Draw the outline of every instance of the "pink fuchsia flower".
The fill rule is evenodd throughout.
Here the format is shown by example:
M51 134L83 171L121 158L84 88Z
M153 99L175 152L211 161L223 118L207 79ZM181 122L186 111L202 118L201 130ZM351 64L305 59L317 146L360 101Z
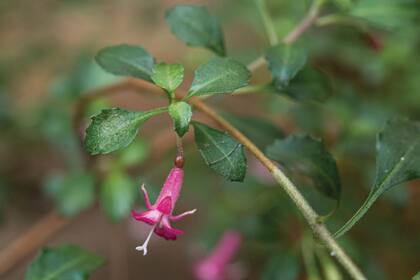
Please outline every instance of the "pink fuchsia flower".
M135 211L132 211L132 215L134 219L141 221L153 226L143 245L136 247L136 250L142 251L145 256L147 253L147 246L153 232L167 240L176 240L178 235L183 234L183 231L172 227L170 223L172 221L178 221L186 216L194 213L197 209L185 212L179 215L172 215L176 201L177 201L182 187L184 173L183 168L173 167L170 172L154 205L151 205L147 192L144 186L141 187L143 193L147 209L146 211L139 213Z
M221 280L230 279L228 277L230 268L230 264L234 256L239 249L242 241L242 238L239 232L231 230L225 232L213 251L212 250L211 254L197 264L194 269L195 275L198 280Z

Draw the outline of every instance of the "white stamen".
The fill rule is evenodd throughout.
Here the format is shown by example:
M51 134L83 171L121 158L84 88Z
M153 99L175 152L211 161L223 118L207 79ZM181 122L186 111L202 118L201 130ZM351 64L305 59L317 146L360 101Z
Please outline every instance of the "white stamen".
M147 253L147 247L150 239L156 226L157 225L154 225L148 235L146 239L143 244L144 245L139 246L138 245L135 249L139 251L143 251L143 253L144 257Z

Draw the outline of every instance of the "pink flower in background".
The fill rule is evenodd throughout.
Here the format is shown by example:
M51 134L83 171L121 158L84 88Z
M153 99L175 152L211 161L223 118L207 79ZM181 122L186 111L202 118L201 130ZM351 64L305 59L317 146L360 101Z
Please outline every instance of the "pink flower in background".
M170 221L177 221L188 215L193 214L196 210L196 209L174 216L172 215L175 204L179 196L182 186L184 173L183 168L173 167L170 172L154 205L151 205L147 192L144 186L141 187L143 193L147 209L146 211L139 213L133 210L132 215L136 220L141 221L153 226L143 245L136 247L136 250L143 251L145 256L147 253L147 246L153 232L167 240L176 240L178 235L183 234L183 231L171 227Z
M254 158L250 158L252 159L249 162L249 173L256 179L261 183L268 185L272 185L276 184L276 182L273 178L271 174L263 164L258 160Z
M230 230L225 232L214 249L211 254L197 264L194 269L195 275L198 280L223 280L230 279L228 276L231 264L230 264L234 256L239 249L242 239L242 238L239 232Z

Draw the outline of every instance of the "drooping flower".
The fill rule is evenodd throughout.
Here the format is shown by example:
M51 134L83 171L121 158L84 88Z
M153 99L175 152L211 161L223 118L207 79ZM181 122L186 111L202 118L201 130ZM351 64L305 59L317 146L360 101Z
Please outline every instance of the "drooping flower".
M201 261L197 263L194 270L196 278L199 280L221 280L230 279L233 278L229 276L231 266L231 262L234 256L239 249L242 241L241 234L236 231L231 230L225 232L213 251L205 258Z
M171 168L171 170L166 180L156 201L153 205L151 204L146 190L143 184L141 188L148 211L140 212L132 211L132 215L136 220L141 221L153 226L143 245L136 247L136 250L143 251L145 256L147 253L147 246L153 232L167 240L176 240L178 235L183 234L183 231L172 227L170 223L172 221L178 221L186 216L194 213L197 209L185 212L179 215L172 215L176 201L177 201L182 187L184 172L182 168L178 167Z

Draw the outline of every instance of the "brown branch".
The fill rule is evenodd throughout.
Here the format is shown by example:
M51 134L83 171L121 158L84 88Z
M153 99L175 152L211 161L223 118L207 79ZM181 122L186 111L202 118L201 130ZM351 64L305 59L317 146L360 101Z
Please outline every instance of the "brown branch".
M71 220L60 217L55 210L50 212L27 231L12 242L0 252L0 275L4 273L24 258L27 254L36 250L39 246L43 244L52 236L58 232L71 222Z

